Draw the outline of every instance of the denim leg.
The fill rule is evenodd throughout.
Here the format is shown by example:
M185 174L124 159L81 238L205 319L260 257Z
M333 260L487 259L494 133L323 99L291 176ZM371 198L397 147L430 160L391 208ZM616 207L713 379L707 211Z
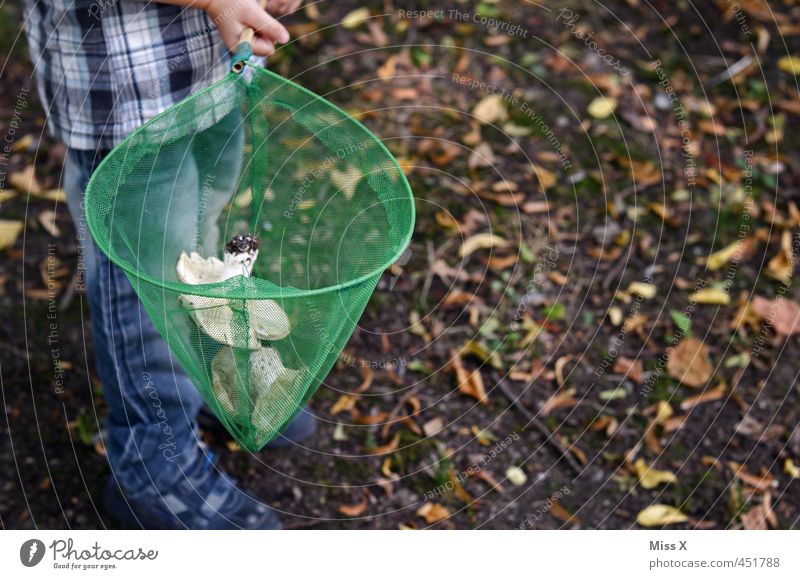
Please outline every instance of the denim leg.
M170 352L167 345L154 328L124 272L112 263L94 244L85 223L83 196L89 177L100 160L94 151L69 150L66 162L64 184L70 211L78 229L85 269L85 284L90 306L96 365L108 406L106 449L112 471L122 489L129 498L134 499L161 494L180 480L203 455L196 433L196 417L203 400Z

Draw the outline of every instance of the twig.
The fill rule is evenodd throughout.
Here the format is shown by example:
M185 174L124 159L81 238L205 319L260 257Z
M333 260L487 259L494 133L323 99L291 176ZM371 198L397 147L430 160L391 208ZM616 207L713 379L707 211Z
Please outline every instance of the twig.
M545 437L545 441L551 445L564 459L577 476L580 476L585 470L577 461L570 452L552 432L522 403L520 399L512 393L502 379L497 383L501 391L513 406L518 409L533 426Z

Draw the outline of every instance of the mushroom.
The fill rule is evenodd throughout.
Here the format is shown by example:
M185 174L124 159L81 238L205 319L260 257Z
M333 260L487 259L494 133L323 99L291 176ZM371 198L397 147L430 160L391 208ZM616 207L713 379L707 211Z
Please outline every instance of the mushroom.
M212 389L221 408L241 421L248 421L267 434L271 434L291 417L298 408L291 389L301 386L302 371L285 368L277 351L270 347L261 347L256 350L244 353L249 365L247 376L242 375L243 368L238 367L234 349L226 346L220 349L211 363L212 377ZM240 396L247 396L248 414L244 416L238 415Z
M273 300L233 300L185 294L179 296L180 304L189 310L195 322L211 338L225 345L253 349L260 348L260 340L278 340L286 337L291 332L291 325L283 309ZM258 252L258 237L248 234L234 236L226 246L222 261L215 257L204 258L196 252L189 254L182 252L175 267L179 281L189 285L217 283L239 275L250 277ZM246 334L236 328L246 326ZM234 304L243 304L240 308Z

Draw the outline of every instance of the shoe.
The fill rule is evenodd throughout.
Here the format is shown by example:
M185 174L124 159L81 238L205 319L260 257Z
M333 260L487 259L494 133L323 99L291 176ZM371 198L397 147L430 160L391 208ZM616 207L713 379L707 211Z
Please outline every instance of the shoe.
M276 436L273 440L266 444L265 449L271 450L290 447L296 445L312 436L317 430L317 420L306 405L286 427L283 432ZM212 411L204 405L202 405L197 419L201 429L212 432L224 438L232 438L230 434Z
M191 473L169 493L155 493L145 499L132 500L125 496L114 478L109 479L104 490L103 501L106 511L115 519L127 528L156 530L189 529L223 530L232 529L261 530L276 530L282 528L281 522L274 511L238 488L232 480L217 470L213 465L214 453L207 451Z

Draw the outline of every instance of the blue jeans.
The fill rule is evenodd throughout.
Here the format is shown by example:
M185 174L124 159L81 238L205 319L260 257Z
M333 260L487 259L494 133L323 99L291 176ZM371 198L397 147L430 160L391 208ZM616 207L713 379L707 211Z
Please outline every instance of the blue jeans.
M147 500L154 496L162 496L193 472L198 462L208 460L199 439L196 420L202 401L200 394L182 370L165 342L155 329L125 274L100 251L91 238L85 218L84 194L89 178L106 153L71 149L67 154L64 175L64 186L70 212L75 223L82 253L86 292L89 300L96 368L109 410L104 441L112 473L123 492L132 500ZM199 191L204 179L204 168L184 161L179 169L148 183L150 193L157 194L162 186L164 197L180 204L185 210L171 213L187 223L171 223L177 235L184 226L202 230L197 249L213 250L218 243L215 219L230 196L221 191L211 200L204 198L202 211L192 205L191 192L184 199L176 189L176 182L184 192ZM242 150L236 137L227 141L231 145L221 155L234 164Z

